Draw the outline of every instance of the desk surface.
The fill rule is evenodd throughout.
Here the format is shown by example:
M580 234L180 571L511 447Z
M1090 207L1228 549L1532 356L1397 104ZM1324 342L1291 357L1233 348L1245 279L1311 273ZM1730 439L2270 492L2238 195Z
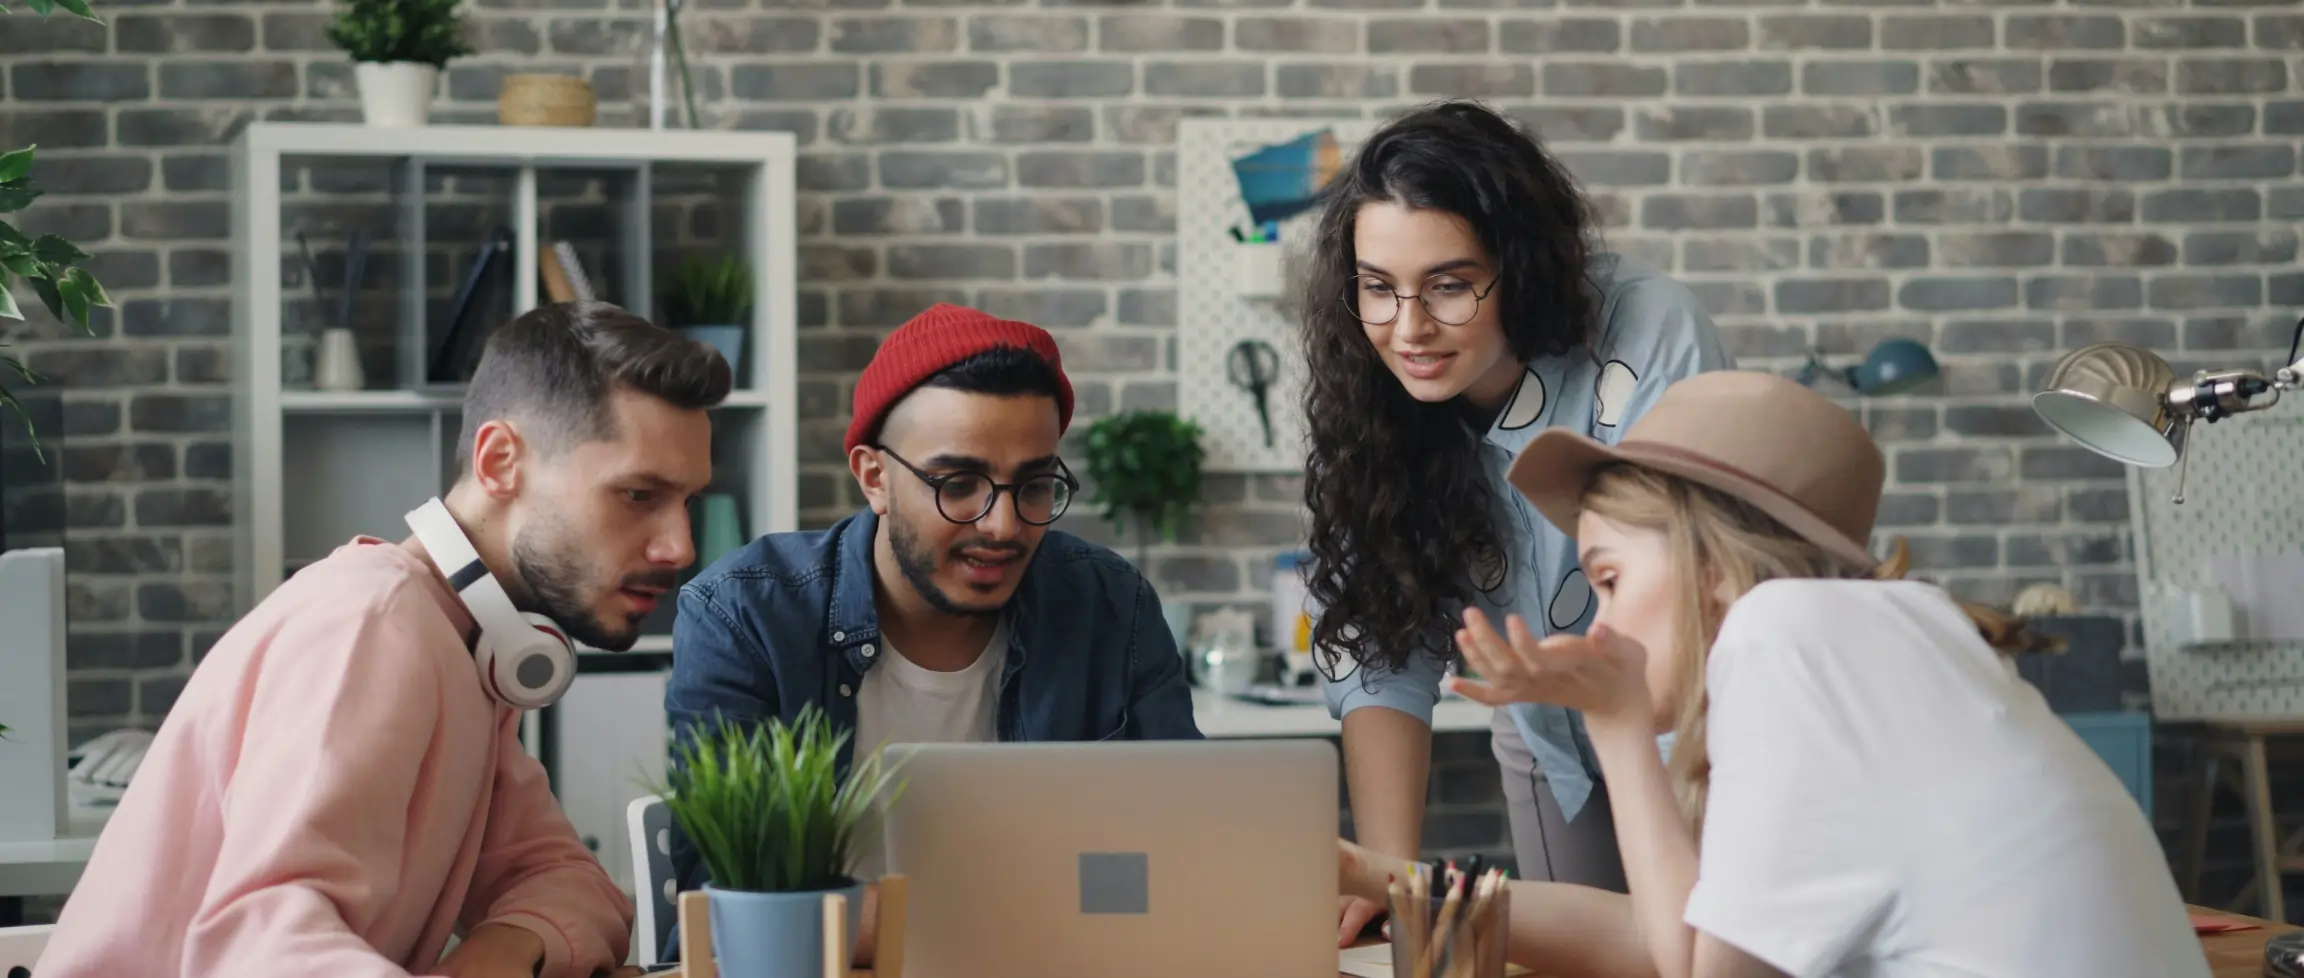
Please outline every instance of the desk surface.
M1341 732L1341 723L1330 716L1324 702L1288 705L1267 705L1219 695L1209 690L1196 688L1192 692L1195 723L1208 738L1334 736ZM1464 731L1486 731L1492 723L1493 708L1458 697L1443 698L1434 711L1433 726L1435 732Z
M2256 918L2193 906L2192 912L2204 916L2241 921L2258 925L2255 929L2207 935L2203 935L2201 939L2215 978L2261 978L2264 947L2270 938L2281 933L2298 930L2295 926L2270 923ZM873 978L870 970L856 970L851 973L851 978ZM666 973L659 978L680 978L682 972L676 970Z
M2256 929L2217 934L2203 935L2202 940L2215 978L2262 978L2265 945L2273 936L2300 929L2292 925L2271 923L2257 918L2197 907L2191 910L2201 916L2236 920L2259 925Z
M93 851L97 836L108 818L110 810L73 809L70 816L69 837L55 840L28 842L0 841L0 898L32 896L66 895L72 891Z

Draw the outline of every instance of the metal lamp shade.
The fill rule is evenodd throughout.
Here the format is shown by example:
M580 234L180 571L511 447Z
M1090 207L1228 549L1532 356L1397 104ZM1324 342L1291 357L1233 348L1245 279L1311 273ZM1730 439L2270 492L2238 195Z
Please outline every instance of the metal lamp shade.
M2057 363L2042 390L2034 395L2033 408L2048 424L2090 450L2129 464L2154 468L2173 465L2179 456L2177 440L2182 421L2169 407L2167 396L2177 377L2167 361L2146 350L2125 344L2099 343L2074 350Z
M1907 391L1936 376L1939 371L1938 364L1925 345L1911 339L1891 339L1878 344L1861 364L1852 371L1852 386L1866 395L1878 396L1893 395Z

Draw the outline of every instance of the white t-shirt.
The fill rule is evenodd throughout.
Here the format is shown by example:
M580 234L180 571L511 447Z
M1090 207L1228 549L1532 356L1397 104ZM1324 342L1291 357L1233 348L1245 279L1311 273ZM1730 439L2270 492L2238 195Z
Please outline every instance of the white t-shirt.
M1980 636L1967 616L1939 588L1921 582L1788 580L1765 583L1734 604L1723 623L1707 667L1711 785L1696 883L1684 920L1797 978L1959 976L1992 978L2208 978L2210 972L2160 845L2139 806L2109 769Z
M860 755L886 744L917 743L988 742L997 740L998 691L1010 632L1003 618L983 652L969 667L950 672L930 670L913 662L883 636L881 660L866 673L857 695L857 722L852 743ZM858 869L859 878L876 879L883 873L885 851L881 845L863 844Z

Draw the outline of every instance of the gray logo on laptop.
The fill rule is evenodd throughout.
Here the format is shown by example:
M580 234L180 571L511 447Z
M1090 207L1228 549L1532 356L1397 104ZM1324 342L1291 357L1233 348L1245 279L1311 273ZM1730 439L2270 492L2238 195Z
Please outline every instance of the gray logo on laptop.
M1149 912L1148 856L1144 853L1106 853L1084 852L1079 855L1080 912L1084 914L1145 914Z

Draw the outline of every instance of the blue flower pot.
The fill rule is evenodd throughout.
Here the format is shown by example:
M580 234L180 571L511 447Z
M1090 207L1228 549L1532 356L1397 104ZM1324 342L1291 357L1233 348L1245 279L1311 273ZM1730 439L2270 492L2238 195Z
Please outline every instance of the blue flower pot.
M707 885L714 950L720 974L729 978L822 978L824 956L823 898L827 892L846 896L846 932L852 944L860 924L864 885L858 882L842 889L796 892L751 892L723 890Z
M742 359L748 327L741 325L693 325L680 328L679 332L689 338L703 343L716 349L728 363L732 371L738 379L736 386L740 388L746 386L742 381L744 366Z

